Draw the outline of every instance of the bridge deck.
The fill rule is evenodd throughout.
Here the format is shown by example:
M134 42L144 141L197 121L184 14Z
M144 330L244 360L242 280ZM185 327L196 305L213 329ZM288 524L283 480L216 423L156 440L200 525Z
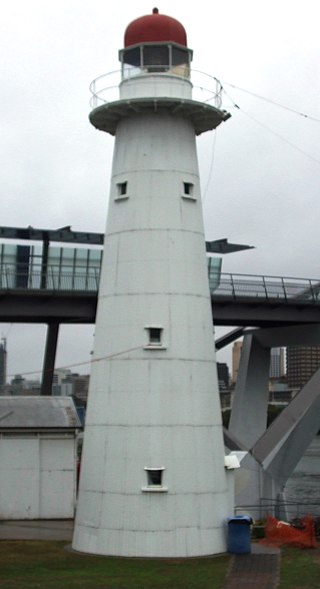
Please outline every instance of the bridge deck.
M218 325L260 326L283 325L320 322L320 281L316 280L220 273L214 268L209 267L208 272L214 323ZM42 272L32 271L21 273L12 268L4 268L0 276L0 322L61 323L94 323L95 319L99 278L99 271L86 268L69 271L65 268L52 266L46 268L45 280Z

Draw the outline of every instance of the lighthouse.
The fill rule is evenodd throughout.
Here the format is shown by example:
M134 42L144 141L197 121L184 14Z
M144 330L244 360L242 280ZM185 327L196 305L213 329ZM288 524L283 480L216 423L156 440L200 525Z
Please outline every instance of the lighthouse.
M100 104L90 114L90 121L98 129L115 136L109 203L96 321L95 342L89 391L73 549L87 553L135 557L188 557L221 553L226 549L225 531L229 507L209 289L196 144L196 135L214 129L229 117L228 113L208 103L194 100L190 69L192 52L187 45L186 31L180 22L155 10L151 14L138 18L129 24L124 34L124 48L120 50L121 78L117 100Z

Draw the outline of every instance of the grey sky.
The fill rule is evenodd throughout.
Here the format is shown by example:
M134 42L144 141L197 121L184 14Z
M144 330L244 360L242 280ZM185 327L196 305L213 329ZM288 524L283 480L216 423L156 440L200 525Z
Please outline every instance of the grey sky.
M160 11L180 20L186 28L189 46L194 50L194 68L218 77L227 91L223 106L231 111L232 117L218 131L199 138L199 161L203 190L206 239L223 238L256 246L255 250L223 257L224 272L256 273L318 278L320 274L318 251L320 156L319 145L320 123L276 107L229 86L233 84L320 119L319 32L319 3L315 0L307 0L303 3L293 0L206 2L164 1L157 5ZM28 226L54 228L71 224L74 230L104 231L107 207L113 139L95 130L88 122L90 81L101 74L118 69L118 49L122 47L124 30L131 20L152 11L154 4L145 1L110 3L105 0L57 0L53 2L46 0L13 1L2 5L0 30L2 65L0 70L1 90L1 163L0 174L1 196L1 225ZM45 328L1 325L1 335L8 335L9 374L41 369ZM92 344L93 327L62 328L59 342L58 365L66 365L88 360ZM273 133L296 145L295 149ZM88 366L75 368L86 373ZM261 127L253 118L271 130Z

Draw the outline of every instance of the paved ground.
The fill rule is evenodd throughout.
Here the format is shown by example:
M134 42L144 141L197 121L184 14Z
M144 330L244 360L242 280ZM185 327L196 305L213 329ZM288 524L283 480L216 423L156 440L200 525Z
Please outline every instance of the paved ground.
M278 581L280 558L280 550L276 548L270 548L253 542L252 547L252 553L248 554L233 555L229 571L224 589L276 589ZM72 541L73 524L73 520L24 520L22 521L0 521L0 540L53 540Z
M248 554L233 555L231 564L224 589L276 589L278 585L280 561L280 550L277 548L270 548L253 542L252 547L252 552Z

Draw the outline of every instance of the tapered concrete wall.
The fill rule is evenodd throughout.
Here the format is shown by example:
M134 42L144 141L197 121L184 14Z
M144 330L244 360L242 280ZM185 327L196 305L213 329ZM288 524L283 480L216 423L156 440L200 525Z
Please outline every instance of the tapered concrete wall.
M223 552L225 548L225 524L229 511L214 345L201 206L200 188L194 130L188 119L163 113L148 115L142 113L122 120L117 128L105 245L96 324L94 360L90 386L78 507L73 544L78 551L128 556L193 556ZM147 477L150 467L162 471L161 485L150 485ZM161 341L158 345L149 345L149 327L161 329Z

